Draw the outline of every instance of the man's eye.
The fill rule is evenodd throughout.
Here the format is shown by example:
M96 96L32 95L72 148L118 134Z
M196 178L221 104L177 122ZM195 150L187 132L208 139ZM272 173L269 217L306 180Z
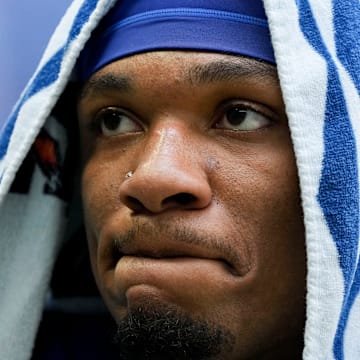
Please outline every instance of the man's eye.
M271 121L268 117L244 105L236 105L227 110L222 117L216 124L216 128L225 129L236 131L250 131L259 129L265 127L269 125Z
M143 129L139 124L123 111L121 109L113 108L107 108L100 111L97 115L95 120L98 125L99 130L101 134L107 137L114 136L125 133L141 131Z

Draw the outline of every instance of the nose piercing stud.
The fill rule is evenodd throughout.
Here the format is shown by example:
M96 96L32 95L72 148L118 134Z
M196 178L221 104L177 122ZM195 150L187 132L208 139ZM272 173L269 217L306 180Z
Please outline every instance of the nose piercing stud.
M125 179L128 179L132 177L133 175L133 171L130 171L125 174Z

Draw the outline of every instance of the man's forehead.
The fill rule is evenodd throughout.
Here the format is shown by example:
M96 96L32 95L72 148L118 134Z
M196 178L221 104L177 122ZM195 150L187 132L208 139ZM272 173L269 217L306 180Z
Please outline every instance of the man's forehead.
M248 80L274 84L278 85L278 78L275 66L266 62L246 57L221 54L194 52L163 51L136 55L128 58L119 60L112 63L100 70L91 77L85 85L81 94L81 99L91 94L96 94L109 91L126 92L132 92L137 86L143 82L143 74L136 72L140 65L145 65L148 70L148 74L151 78L151 70L153 66L159 66L159 59L167 59L167 62L171 62L176 70L177 78L189 86L198 86L221 82L242 81L246 82ZM163 74L170 79L174 78L174 74Z

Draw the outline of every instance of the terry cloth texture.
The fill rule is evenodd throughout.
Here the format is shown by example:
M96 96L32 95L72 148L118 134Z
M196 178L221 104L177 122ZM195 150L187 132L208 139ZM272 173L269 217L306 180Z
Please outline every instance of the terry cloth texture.
M359 180L358 161L360 138L360 0L263 0L268 20L298 166L305 223L308 267L307 288L307 314L304 355L304 360L360 360L360 325L359 200ZM64 225L66 221L66 199L61 188L61 176L67 143L66 134L53 109L74 72L75 63L92 31L113 4L115 0L74 0L53 36L37 70L27 86L5 125L0 131L0 239L1 243L0 262L0 359L5 360L25 360L30 358L35 334L40 318L56 253L62 241ZM20 186L15 182L16 191L9 191L18 170L21 175L31 173L28 184ZM37 161L32 172L26 168L29 150L36 154Z

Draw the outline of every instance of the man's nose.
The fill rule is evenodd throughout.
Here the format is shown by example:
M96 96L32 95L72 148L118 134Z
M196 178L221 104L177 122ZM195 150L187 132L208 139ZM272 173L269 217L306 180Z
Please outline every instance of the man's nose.
M207 174L206 167L198 153L194 151L196 144L192 144L182 129L176 128L161 129L154 132L142 150L135 169L129 169L133 174L122 182L120 189L120 199L126 206L135 211L145 211L153 213L159 213L169 209L201 209L206 207L211 203L212 193Z

